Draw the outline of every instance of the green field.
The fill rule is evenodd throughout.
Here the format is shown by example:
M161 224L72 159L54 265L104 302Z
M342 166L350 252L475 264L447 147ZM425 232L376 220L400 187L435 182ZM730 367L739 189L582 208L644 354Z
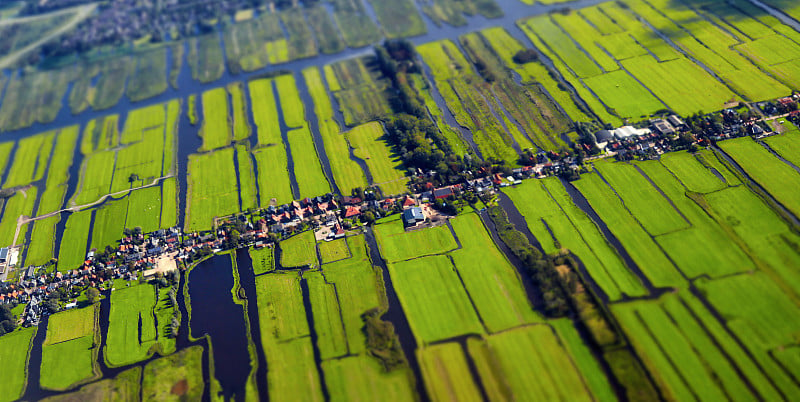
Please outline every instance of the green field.
M364 3L359 1L349 0L333 0L334 10L333 16L345 42L348 47L356 48L363 47L381 40L381 32L374 21L366 11Z
M793 339L796 332L793 323L800 312L795 302L789 299L775 283L762 274L746 274L700 283L699 288L703 291L711 305L725 318L725 324L749 352L754 360L761 368L761 372L769 378L774 386L785 395L792 395L798 392L798 385L790 376L798 367L781 368L771 355L775 349L781 349L797 342Z
M676 287L685 285L685 281L674 266L660 250L650 236L627 210L622 202L609 186L597 174L583 175L581 179L573 183L585 197L593 208L626 250L642 272L656 286L665 286Z
M12 245L17 226L17 219L21 216L32 216L37 196L37 187L32 186L17 192L10 198L6 199L2 219L0 222L0 244L5 244ZM23 226L20 231L20 235L16 242L21 243L24 241L23 236L27 229L27 226Z
M198 400L202 398L204 389L202 361L203 351L202 346L192 346L172 355L151 361L144 367L142 383L142 400Z
M244 90L244 86L241 82L238 82L227 85L227 90L231 100L233 139L235 141L243 140L249 137L251 133L251 128L247 119L248 107Z
M118 374L116 377L102 380L81 387L80 390L70 393L56 395L43 399L43 401L54 402L65 402L95 400L133 400L139 397L140 393L141 367L135 367Z
M208 151L227 146L231 142L232 134L231 121L229 109L228 95L224 88L218 88L203 92L202 97L203 123L199 134L204 141L200 151Z
M256 180L253 167L253 158L246 145L242 144L235 145L240 198L242 211L258 207L258 197L256 185Z
M220 78L224 72L225 68L221 44L217 33L205 35L188 39L188 49L187 60L192 72L192 77L204 83L212 82Z
M322 367L326 374L325 379L328 390L332 400L371 400L377 395L391 395L391 399L395 401L412 401L416 400L415 390L412 383L411 373L406 370L396 369L387 373L374 357L363 355L330 360L322 363Z
M741 349L734 343L726 339L715 340L721 333L709 334L705 320L709 314L690 294L680 295L671 294L654 301L628 303L613 306L612 310L651 372L656 374L656 381L666 393L676 399L697 398L703 400L738 399L747 400L755 397L743 383L737 371L755 376L747 379L759 390L773 390L751 360L743 358ZM736 366L726 359L725 355L737 357ZM771 393L762 396L768 399L775 396ZM724 339L729 336L723 332Z
M201 230L210 228L214 217L223 216L240 211L236 174L234 167L234 148L228 148L209 153L189 155L188 172L187 206L185 220L186 230Z
M698 160L696 156L685 152L677 152L664 155L660 159L662 164L673 174L680 180L687 190L702 193L708 193L719 190L727 187L727 183L721 180L716 176Z
M663 196L655 186L648 182L648 178L637 171L636 167L621 163L611 163L597 162L594 167L620 198L629 212L636 218L647 232L654 236L687 228L690 224L671 203L669 199Z
M132 191L128 198L128 206L127 217L125 221L125 228L133 228L139 227L146 233L154 231L160 228L162 203L161 196L162 188L154 186L138 190Z
M338 239L331 241L318 243L318 247L321 263L324 264L350 258L351 256L346 239Z
M123 237L129 202L129 198L124 198L120 200L109 201L100 208L95 211L92 232L91 248L95 248L101 250L108 246L116 247L119 240Z
M380 24L387 38L393 38L414 36L424 34L427 30L421 17L413 0L398 0L390 2L372 0L368 0L369 4L374 10Z
M44 343L45 346L56 344L93 334L94 332L97 311L95 306L85 308L70 310L51 315L48 321L48 326Z
M92 211L83 211L71 214L67 220L62 240L59 246L58 259L58 271L64 272L79 268L84 262L88 240L86 234L90 232L91 225Z
M363 188L368 185L365 174L359 165L349 157L350 147L344 134L340 133L340 128L334 117L330 98L327 92L318 68L308 68L302 71L314 104L314 108L318 121L319 130L331 168L334 180L341 191L347 193L354 188L359 187Z
M27 382L27 369L31 345L34 336L37 330L36 328L30 328L21 330L0 337L0 357L7 372L0 384L0 400L12 402L22 396Z
M364 327L363 314L373 309L385 311L387 302L382 284L382 275L374 269L366 254L365 240L363 236L351 236L346 239L352 257L323 265L321 272L306 274L314 318L314 326L318 334L325 333L318 344L323 360L337 359L346 354L359 355L372 359L377 356L368 356L370 352ZM346 378L338 378L342 373L337 371L337 380L346 382ZM363 379L368 380L371 375L366 375Z
M608 242L594 222L574 204L564 188L557 179L544 179L544 186L537 182L533 182L505 189L504 193L508 195L525 218L528 227L547 253L557 251L555 240L562 247L568 249L580 258L592 278L611 300L619 300L623 294L630 296L643 296L648 292L634 273L630 271L616 251ZM551 233L556 236L553 240Z
M54 216L36 221L33 225L33 229L30 236L30 242L25 259L25 265L43 265L51 260L55 255L55 236L56 226L60 220L58 216Z
M380 246L382 257L389 262L396 262L424 256L443 253L454 249L458 247L449 228L445 225L423 230L405 231L400 220L382 224L375 226L375 234Z
M150 98L158 95L166 91L168 87L167 70L167 47L160 47L149 51L137 54L135 57L136 66L131 75L128 83L126 87L126 95L133 101L137 101Z
M454 230L463 248L449 253L456 268L458 275L487 330L494 332L499 332L510 328L541 321L540 317L533 310L529 302L518 273L503 254L497 249L478 215L474 214L465 214L451 221Z
M289 202L294 199L287 165L288 161L285 149L282 144L277 146L272 146L255 150L253 154L256 164L258 173L257 178L261 206L267 206L273 204L274 199L274 205L281 205Z
M402 262L389 264L389 271L399 298L412 330L420 345L465 334L479 334L484 332L484 328L473 306L467 293L461 283L451 260L445 256L432 256L418 258Z
M470 400L480 395L480 391L473 378L463 349L458 342L448 342L422 348L417 350L420 366L425 384L433 400Z
M95 336L90 333L89 335L56 344L49 345L42 348L42 354L41 373L45 373L40 379L40 384L42 388L54 390L68 390L77 384L99 378L101 376L99 367L96 367L97 351L100 343L95 341Z
M317 369L314 363L314 356L300 288L300 276L298 272L272 273L256 277L256 286L261 340L269 368L267 378L270 398L278 400L289 399L294 395L303 395L307 401L323 401L321 385Z
M316 243L312 231L305 231L289 239L280 242L281 254L280 266L286 268L314 266L318 265L317 258Z
M572 361L549 326L537 325L521 328L489 336L487 342L490 350L495 354L499 368L505 377L511 392L517 400L526 400L533 398L541 398L545 400L591 400L592 396L579 370ZM487 376L491 379L492 375L479 369L482 377ZM531 372L539 375L531 376ZM529 351L521 354L520 351Z
M765 143L780 156L796 166L800 166L800 132L795 129L780 135L772 136L764 140Z
M785 207L796 216L800 216L800 200L797 196L797 190L800 186L800 174L789 165L781 161L762 146L749 138L741 138L720 143L720 147L726 154L730 155L747 174L752 179L772 195L776 201Z
M109 318L109 326L104 356L110 366L123 366L143 360L157 351L161 354L171 353L175 348L175 339L170 337L163 328L168 325L161 322L163 315L158 313L160 320L156 320L156 309L157 299L156 288L148 283L121 289L114 291L111 297L111 308Z
M800 236L792 232L786 222L782 219L760 198L743 186L738 186L706 195L702 198L707 204L706 210L723 228L737 237L742 248L758 265L789 294L800 294L800 276L793 267L800 265L800 255L794 245L800 243Z
M314 197L329 193L331 189L320 163L311 132L307 127L289 131L287 134L294 164L294 173L298 185L301 198Z
M14 161L10 166L7 179L3 184L3 188L9 188L24 185L41 179L44 175L53 145L55 135L55 131L27 137L19 141L14 156Z
M253 266L254 274L257 275L275 270L274 253L274 249L270 248L263 248L261 249L250 249L249 252L253 262Z
M402 162L397 154L393 151L380 123L372 122L352 128L345 136L353 150L355 156L364 160L372 176L374 183L380 186L384 194L398 194L407 192L405 175Z

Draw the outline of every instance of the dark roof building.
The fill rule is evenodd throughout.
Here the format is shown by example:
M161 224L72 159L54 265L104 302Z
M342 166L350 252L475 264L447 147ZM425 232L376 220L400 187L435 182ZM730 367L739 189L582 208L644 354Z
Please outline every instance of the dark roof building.
M2 247L4 248L0 248L0 262L6 262L8 258L8 251L9 251L7 247Z
M600 143L607 142L613 139L614 137L612 132L608 130L601 130L595 133L595 139L597 143Z
M409 226L413 226L420 222L424 222L425 218L421 208L417 207L413 207L403 211L402 217L405 225Z

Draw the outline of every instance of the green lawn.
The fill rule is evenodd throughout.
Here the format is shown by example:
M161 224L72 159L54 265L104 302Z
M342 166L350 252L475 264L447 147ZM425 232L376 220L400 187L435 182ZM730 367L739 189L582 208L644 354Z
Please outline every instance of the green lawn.
M465 334L480 334L484 332L484 328L450 260L444 256L430 256L397 263L388 264L393 284L413 332L420 345Z
M298 267L305 267L311 265L318 265L316 249L316 244L313 232L309 230L301 233L281 242L280 244L281 252L281 258L280 265L285 268Z
M0 361L2 361L6 374L0 382L0 400L9 402L17 399L22 396L27 382L27 369L31 345L33 338L36 333L36 328L27 328L0 337Z
M191 69L193 78L204 83L212 82L218 79L223 75L225 68L223 54L218 34L217 32L188 39L188 49L187 60Z
M142 399L154 401L185 400L198 400L202 399L204 388L202 360L204 349L200 346L192 346L172 355L151 361L144 367L142 383Z
M163 46L144 52L135 55L136 62L136 66L131 75L128 83L126 87L126 94L134 102L156 96L166 91L168 86L167 77L167 48Z

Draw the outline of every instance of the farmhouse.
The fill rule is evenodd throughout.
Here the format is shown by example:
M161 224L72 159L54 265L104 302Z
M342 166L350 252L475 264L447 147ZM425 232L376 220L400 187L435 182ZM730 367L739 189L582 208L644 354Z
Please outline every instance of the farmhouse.
M424 222L425 218L420 207L413 207L403 211L402 217L405 225L408 226L414 226L420 222Z

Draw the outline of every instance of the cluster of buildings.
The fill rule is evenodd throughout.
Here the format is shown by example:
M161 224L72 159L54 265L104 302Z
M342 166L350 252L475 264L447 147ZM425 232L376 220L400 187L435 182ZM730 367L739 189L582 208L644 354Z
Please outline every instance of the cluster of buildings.
M672 142L682 132L686 131L688 127L678 116L672 115L665 119L651 119L647 127L624 126L610 130L605 129L594 132L595 142L599 149L621 156L629 154L637 156L656 156L672 150ZM587 151L589 151L588 146L584 145Z

